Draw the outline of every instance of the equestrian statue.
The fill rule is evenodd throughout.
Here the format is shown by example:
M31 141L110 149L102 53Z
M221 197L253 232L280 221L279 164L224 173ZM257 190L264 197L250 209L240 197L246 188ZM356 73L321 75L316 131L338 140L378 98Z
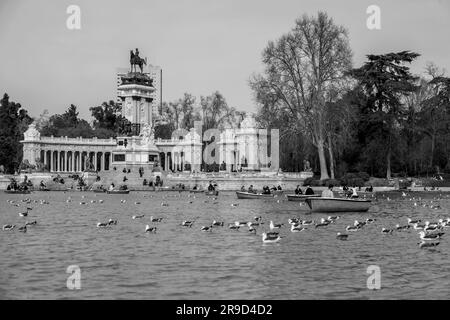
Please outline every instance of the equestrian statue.
M143 65L147 65L147 58L143 59L144 58L139 57L139 51L137 47L134 54L133 50L130 50L130 58L131 72L138 72L136 70L136 66L139 66L141 74L142 72L143 74ZM133 71L133 67L134 67L134 71Z

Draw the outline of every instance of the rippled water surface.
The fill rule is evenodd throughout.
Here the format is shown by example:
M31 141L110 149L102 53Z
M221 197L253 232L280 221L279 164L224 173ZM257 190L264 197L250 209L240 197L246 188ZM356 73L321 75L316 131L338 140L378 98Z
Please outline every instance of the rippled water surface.
M126 195L112 195L76 192L38 192L28 195L11 195L0 192L0 224L22 224L26 221L37 220L38 224L28 228L28 232L0 231L0 298L5 299L349 299L444 299L450 297L450 234L444 236L439 246L433 249L418 248L419 237L416 230L397 232L391 235L381 235L381 227L394 227L396 223L405 224L407 217L436 221L440 218L450 217L450 197L445 194L432 202L441 206L437 209L412 204L420 201L390 195L391 201L380 195L368 213L344 213L336 223L323 228L311 228L299 233L291 233L287 223L289 218L314 219L326 218L327 214L309 214L305 206L279 198L268 200L237 200L235 194L222 192L216 200L205 195L169 192L137 192ZM267 223L258 229L258 235L249 234L244 227L238 232L224 227L215 228L211 233L200 232L201 226L211 224L213 219L227 223L238 221L249 221L260 214ZM368 217L377 218L376 222L355 233L350 233L348 242L336 240L336 233L343 230L356 219L362 220ZM260 233L268 229L269 220L286 225L279 231L283 237L277 244L262 244ZM81 270L81 290L68 290L66 284L69 275L66 271L69 265L78 265ZM381 290L367 290L368 265L378 265L381 269ZM96 223L110 218L118 220L118 224L107 229L98 229ZM28 206L20 201L27 198L33 200L28 218L17 215ZM157 225L157 234L144 233L145 224ZM192 228L180 227L182 220L196 220ZM437 194L422 195L422 202L430 203ZM149 223L151 215L164 218L161 223ZM131 219L135 214L146 214L143 219ZM8 203L8 199L20 203L20 208ZM33 203L42 199L49 204Z

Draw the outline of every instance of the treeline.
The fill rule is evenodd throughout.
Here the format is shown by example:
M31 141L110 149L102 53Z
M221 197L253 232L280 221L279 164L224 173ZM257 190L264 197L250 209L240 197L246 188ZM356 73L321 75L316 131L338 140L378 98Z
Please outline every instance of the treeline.
M245 116L245 112L239 111L234 108L229 106L225 98L220 92L217 91L207 96L200 96L199 100L191 94L185 93L183 97L172 102L164 102L162 108L162 113L160 121L157 124L155 131L155 136L165 139L171 138L172 132L177 129L184 129L188 130L194 127L194 121L202 121L202 131L204 132L209 129L215 128L222 130L225 128L237 128Z
M63 114L56 114L49 117L47 109L36 121L36 126L42 136L53 136L57 137L66 136L70 138L74 138L78 137L89 138L96 137L102 139L113 137L120 135L128 135L131 131L131 123L120 114L121 109L120 105L111 100L108 102L104 102L98 106L89 108L94 122L91 123L79 117L79 113L76 106L72 104L69 107Z
M349 172L366 172L373 176L390 178L394 175L405 176L431 174L443 171L450 172L450 80L440 68L429 63L423 75L412 75L408 66L420 55L414 52L406 51L367 56L367 62L354 69L347 29L337 25L325 12L319 12L315 17L303 16L296 21L293 29L275 41L270 41L261 56L265 67L264 73L253 76L250 82L258 107L258 120L263 126L280 129L280 163L283 170L292 171L303 167L303 160L308 158L321 180L338 178Z
M14 173L22 162L23 152L22 146L20 142L23 138L23 133L27 130L29 125L33 120L28 114L28 112L18 103L13 102L9 100L9 96L5 93L0 101L0 173Z

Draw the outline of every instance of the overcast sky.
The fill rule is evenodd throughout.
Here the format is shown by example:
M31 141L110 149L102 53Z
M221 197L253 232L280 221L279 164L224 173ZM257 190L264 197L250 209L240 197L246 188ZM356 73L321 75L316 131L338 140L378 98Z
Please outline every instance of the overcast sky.
M222 92L231 106L247 111L257 110L247 81L253 73L262 71L261 53L269 40L274 40L293 27L295 19L306 13L311 15L323 10L348 29L355 67L361 65L366 54L405 50L413 50L423 55L412 66L413 72L420 73L427 62L431 61L450 71L450 0L375 0L371 1L361 0L226 0L173 0L127 1L73 0L31 0L27 1L0 0L0 91L8 93L13 101L20 102L34 117L47 108L51 114L64 112L71 103L78 105L82 117L88 117L90 107L115 97L115 72L117 67L129 67L129 50L139 48L141 56L147 56L151 64L162 66L163 72L163 101L173 101L188 92L196 96L207 95L216 90ZM371 3L381 7L381 30L368 30L366 26L366 9ZM66 27L67 7L73 3L81 8L81 30L70 30Z

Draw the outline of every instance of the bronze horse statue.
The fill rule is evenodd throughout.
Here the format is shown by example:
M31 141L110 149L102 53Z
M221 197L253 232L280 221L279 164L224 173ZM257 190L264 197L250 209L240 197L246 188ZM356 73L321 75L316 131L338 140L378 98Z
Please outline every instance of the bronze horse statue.
M136 66L139 66L141 73L143 73L143 65L145 65L147 64L147 60L146 58L144 59L140 57L139 56L139 51L136 47L136 53L132 53L134 52L131 50L130 51L130 56L131 72L133 72L133 66L134 68L134 72L136 72Z

